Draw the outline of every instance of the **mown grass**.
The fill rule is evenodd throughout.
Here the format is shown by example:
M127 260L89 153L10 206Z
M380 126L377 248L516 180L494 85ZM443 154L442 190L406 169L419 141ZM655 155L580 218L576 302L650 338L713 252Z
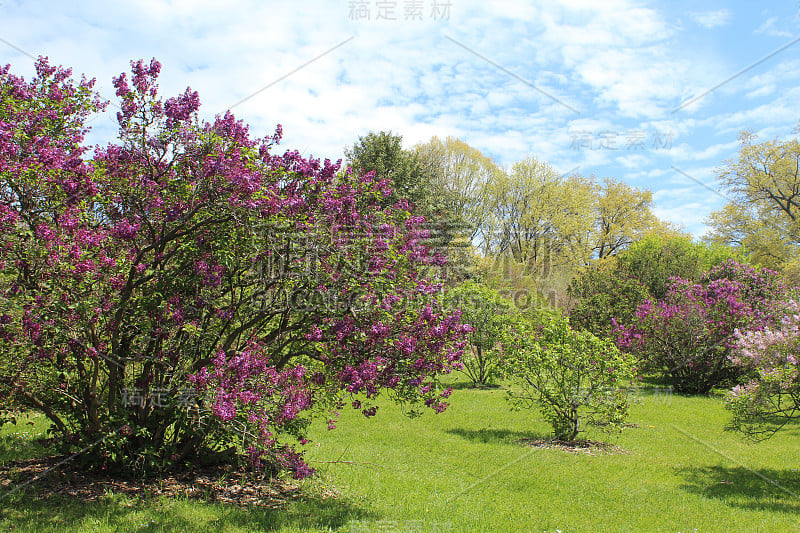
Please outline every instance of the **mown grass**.
M793 425L771 440L753 445L724 430L728 416L718 398L683 397L643 391L632 398L630 422L635 425L614 436L592 431L586 437L616 444L628 453L586 455L555 449L525 448L516 440L546 437L550 428L532 411L509 412L503 389L474 390L457 386L448 411L408 420L395 405L382 404L377 418L366 420L359 413L344 410L337 429L329 432L323 422L313 427L307 456L321 477L304 484L305 496L281 511L243 509L182 499L153 498L135 499L110 494L98 502L84 503L56 498L38 498L36 492L22 492L0 499L0 530L18 531L498 531L670 531L800 531L800 458L796 452L800 427ZM18 428L4 428L0 442L0 461L24 452ZM327 486L334 485L342 496L328 500L321 496ZM27 426L34 434L44 426Z

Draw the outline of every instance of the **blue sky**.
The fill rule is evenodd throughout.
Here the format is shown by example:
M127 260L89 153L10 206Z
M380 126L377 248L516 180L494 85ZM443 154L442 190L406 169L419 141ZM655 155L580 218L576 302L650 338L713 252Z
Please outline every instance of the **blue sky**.
M800 120L800 40L799 2L714 2L609 0L545 1L400 0L269 2L229 1L51 2L0 0L0 63L11 63L13 72L30 76L33 56L47 55L51 61L96 78L102 95L114 100L111 77L127 69L130 59L157 57L162 63L161 92L169 97L190 86L200 93L206 119L231 107L259 136L271 133L278 122L285 128L283 146L319 157L340 158L344 148L369 131L390 130L403 135L407 147L435 136L457 136L507 167L529 155L549 161L558 171L614 177L654 192L655 213L700 237L706 230L703 220L726 202L716 191L715 169L737 154L739 132L748 128L764 139L789 138ZM113 112L93 119L90 141L98 144L113 139L116 130Z

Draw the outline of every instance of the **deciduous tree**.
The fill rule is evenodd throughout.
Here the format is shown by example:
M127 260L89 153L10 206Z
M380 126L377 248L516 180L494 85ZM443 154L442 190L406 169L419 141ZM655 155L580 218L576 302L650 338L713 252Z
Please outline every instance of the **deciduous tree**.
M755 134L745 131L740 136L740 147L738 156L728 161L717 172L722 188L732 201L722 209L712 214L708 222L714 228L707 239L739 246L753 255L754 259L765 266L776 268L788 267L789 271L796 270L796 264L790 265L800 254L800 143L796 138L783 141L775 140L758 142Z
M555 264L583 264L589 260L590 248L589 242L592 228L595 197L591 180L580 176L561 176L548 164L535 158L529 158L514 164L510 173L499 177L492 185L490 195L495 227L491 248L495 254L509 253L516 262L527 266L532 271L549 269Z
M618 253L634 242L642 238L659 223L651 211L652 203L652 193L647 190L643 190L632 187L621 181L611 178L604 178L597 191L597 197L595 225L595 233L593 250L597 258L601 259Z

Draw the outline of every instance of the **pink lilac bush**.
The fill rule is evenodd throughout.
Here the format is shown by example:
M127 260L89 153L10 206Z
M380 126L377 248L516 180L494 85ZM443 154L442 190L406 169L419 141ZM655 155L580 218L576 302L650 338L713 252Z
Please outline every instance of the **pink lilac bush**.
M313 413L334 413L346 400L368 417L376 414L375 397L384 393L402 403L443 411L449 394L436 377L457 367L469 329L439 305L444 257L428 250L423 218L414 216L406 200L382 209L381 203L391 192L388 182L369 174L360 177L330 161L303 157L296 151L275 152L283 131L265 138L252 138L247 126L228 112L207 123L198 118L199 96L192 90L163 101L158 92L159 62L131 62L131 73L113 78L119 107L119 140L91 152L83 143L88 117L105 106L86 79L74 84L69 70L53 67L42 57L30 82L0 68L0 337L3 341L0 386L16 405L43 411L66 450L92 446L83 456L90 466L138 473L241 452L253 465L288 470L297 478L312 472L292 443L301 443Z
M736 386L727 394L726 405L733 413L731 427L757 439L769 437L790 421L800 417L800 305L797 300L790 300L780 321L776 326L757 331L737 331L735 346L730 358L732 363L743 368L751 378L746 384Z

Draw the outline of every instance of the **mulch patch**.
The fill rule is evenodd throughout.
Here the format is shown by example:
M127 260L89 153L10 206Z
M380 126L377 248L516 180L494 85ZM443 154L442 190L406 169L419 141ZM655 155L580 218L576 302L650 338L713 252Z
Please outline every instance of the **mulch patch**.
M127 495L133 497L152 497L156 496L185 497L246 507L255 506L282 510L293 500L301 498L299 486L286 481L260 478L256 474L236 469L230 466L197 467L193 470L169 473L157 478L131 479L114 477L81 471L68 464L58 465L65 457L52 456L34 459L9 462L0 466L0 497L18 489L23 490L29 486L37 488L37 497L59 495L87 502L97 501L110 493ZM323 498L338 496L331 492L322 495Z
M628 451L618 446L597 441L585 440L566 441L555 439L519 439L513 442L521 445L534 448L549 449L555 449L577 454L581 453L592 456L606 454L628 454Z

